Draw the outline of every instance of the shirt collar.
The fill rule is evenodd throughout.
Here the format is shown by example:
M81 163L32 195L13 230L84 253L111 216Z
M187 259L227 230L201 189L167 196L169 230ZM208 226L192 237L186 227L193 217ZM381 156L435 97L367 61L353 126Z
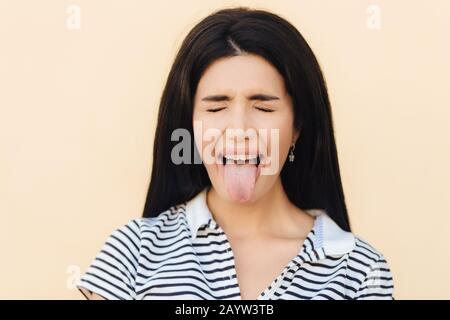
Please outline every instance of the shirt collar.
M313 229L315 235L314 240L314 249L317 250L322 249L327 256L341 256L353 250L355 246L355 238L353 234L342 229L330 218L324 209L304 209L304 211L315 217L316 217ZM207 225L211 222L215 222L213 217L207 205L206 197L208 188L206 188L186 203L186 217L193 240L197 237L197 232L202 226Z
M213 217L207 205L206 195L207 195L208 188L205 188L193 198L186 203L186 216L192 237L194 240L197 236L198 229L204 225L209 223L210 220L213 220Z

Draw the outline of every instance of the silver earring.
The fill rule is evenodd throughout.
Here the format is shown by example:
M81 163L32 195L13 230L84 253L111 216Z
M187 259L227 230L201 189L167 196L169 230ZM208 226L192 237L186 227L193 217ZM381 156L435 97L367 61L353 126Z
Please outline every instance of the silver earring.
M291 149L290 150L289 157L289 161L292 162L294 161L295 157L294 153L293 152L295 149L295 144L293 144Z

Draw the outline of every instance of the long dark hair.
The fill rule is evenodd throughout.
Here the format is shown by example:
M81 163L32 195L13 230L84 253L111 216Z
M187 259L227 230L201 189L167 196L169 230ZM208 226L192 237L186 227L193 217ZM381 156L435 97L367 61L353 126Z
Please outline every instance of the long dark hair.
M241 51L258 55L270 62L284 78L286 88L292 99L294 108L294 126L301 132L295 146L295 162L286 162L281 171L282 184L288 197L293 204L302 209L325 209L330 217L344 230L350 231L350 227L341 180L333 128L331 109L325 81L321 70L312 50L297 29L284 19L267 11L239 7L218 11L206 17L191 30L183 42L170 71L160 102L153 152L153 164L150 184L143 213L143 217L153 217L175 205L180 204L191 199L211 183L206 170L203 164L174 164L171 160L171 151L178 141L171 141L172 132L176 129L183 128L189 131L193 138L193 100L199 80L205 70L211 63L220 58L238 55ZM198 152L192 139L192 154Z

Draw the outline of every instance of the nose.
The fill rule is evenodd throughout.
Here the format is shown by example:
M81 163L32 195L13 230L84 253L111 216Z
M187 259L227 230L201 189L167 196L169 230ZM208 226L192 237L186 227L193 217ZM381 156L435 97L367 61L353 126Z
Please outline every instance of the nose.
M232 111L229 115L226 128L225 136L227 145L229 146L240 147L240 146L245 148L247 143L252 140L256 138L255 132L255 128L253 128L251 119L248 110L248 106L241 102L237 102L232 109Z

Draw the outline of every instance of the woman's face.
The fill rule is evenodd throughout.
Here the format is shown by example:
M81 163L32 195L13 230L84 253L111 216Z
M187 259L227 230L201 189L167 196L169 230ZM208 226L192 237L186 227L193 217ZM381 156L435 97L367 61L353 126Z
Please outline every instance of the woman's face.
M283 78L268 61L259 56L250 54L219 59L209 66L200 79L194 99L193 125L195 142L214 189L225 200L240 203L252 202L258 200L269 192L278 178L292 143L297 139L298 135L294 128L294 117L292 101L285 88Z

